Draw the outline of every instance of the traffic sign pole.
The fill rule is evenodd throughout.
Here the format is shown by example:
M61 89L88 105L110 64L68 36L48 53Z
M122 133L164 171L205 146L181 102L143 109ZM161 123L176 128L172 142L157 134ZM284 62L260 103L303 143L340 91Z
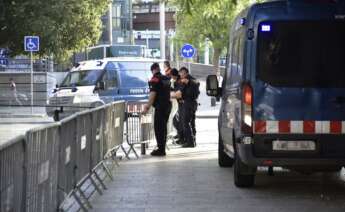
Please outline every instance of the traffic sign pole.
M39 50L39 37L37 36L25 36L24 39L24 49L26 52L30 52L30 63L31 67L30 76L30 84L31 102L31 114L33 114L33 97L34 99L33 90L33 51L38 52Z
M186 59L187 59L188 69L191 74L191 66L192 58L194 57L196 50L191 44L184 44L180 51L181 51L181 56Z
M31 70L30 77L30 81L31 89L30 87L31 95L31 114L33 114L33 54L31 50L30 52L30 60Z
M188 69L190 74L192 74L191 69L191 59L188 59Z

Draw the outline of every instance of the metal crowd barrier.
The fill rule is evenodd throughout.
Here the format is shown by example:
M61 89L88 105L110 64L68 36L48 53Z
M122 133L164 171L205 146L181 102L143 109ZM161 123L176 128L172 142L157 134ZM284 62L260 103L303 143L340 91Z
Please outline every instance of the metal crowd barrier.
M110 156L120 148L123 140L123 131L125 108L125 102L118 102L80 113L58 122L28 131L25 137L19 137L0 146L0 212L25 211L31 212L42 211L57 211L62 204L67 195L74 197L83 211L87 211L91 206L85 193L81 188L82 184L87 181L90 182L98 193L102 194L102 189L107 189L96 168L102 168L111 180L112 178L111 174L104 162L104 159Z
M21 204L17 204L23 202L24 184L24 153L24 146L23 144L25 140L24 135L7 142L6 145L0 145L0 212L23 211L25 205Z
M57 196L58 174L58 167L59 133L59 124L53 124L28 131L26 135L24 158L25 170L24 169L25 195L25 211L31 212L42 211L49 211L53 208L57 208Z
M134 147L137 144L141 144L141 153L144 154L148 144L150 141L154 140L153 119L153 110L151 109L145 114L143 114L144 106L147 103L144 101L138 101L134 102L126 102L125 133L126 139L129 149L126 151L122 144L121 148L129 160L129 155L132 151L135 154L136 158L140 158Z

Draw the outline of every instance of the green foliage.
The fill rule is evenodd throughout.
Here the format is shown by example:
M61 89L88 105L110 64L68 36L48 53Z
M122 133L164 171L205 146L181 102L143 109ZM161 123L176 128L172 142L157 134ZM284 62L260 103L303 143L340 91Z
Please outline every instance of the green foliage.
M98 40L102 30L101 17L106 11L110 0L0 0L0 47L7 47L11 50L13 55L23 54L23 40L25 35L36 35L40 36L40 55L53 55L58 58L66 58L72 51L77 51L90 45L95 44Z
M221 52L228 47L229 37L229 31L232 22L236 15L250 3L250 0L191 0L174 0L172 3L178 7L178 11L176 16L177 26L177 39L185 42L189 42L197 46L204 42L206 38L210 40L214 49L217 54L214 56L218 57Z

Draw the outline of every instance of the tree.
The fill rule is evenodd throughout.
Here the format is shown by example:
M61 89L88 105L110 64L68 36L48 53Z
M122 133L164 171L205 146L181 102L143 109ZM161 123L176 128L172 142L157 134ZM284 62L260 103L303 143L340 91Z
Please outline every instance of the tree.
M234 18L243 8L249 4L250 0L244 0L240 1L232 0L195 0L191 1L185 0L176 0L172 3L178 7L178 11L176 15L177 29L177 36L179 40L190 42L195 45L202 43L208 38L211 42L214 50L213 59L214 71L218 73L219 63L219 58L223 50L228 47L229 37L229 31Z
M110 0L29 0L0 0L0 47L8 47L13 55L23 54L23 40L25 35L36 35L40 36L40 55L53 55L59 58L65 58L70 55L73 51L77 51L88 46L96 43L100 36L102 29L101 17L106 11Z

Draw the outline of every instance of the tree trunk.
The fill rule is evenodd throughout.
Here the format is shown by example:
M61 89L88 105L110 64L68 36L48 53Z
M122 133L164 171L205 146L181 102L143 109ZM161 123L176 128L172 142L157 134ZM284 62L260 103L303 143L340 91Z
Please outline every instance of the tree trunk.
M212 58L213 62L213 67L214 73L218 76L220 75L219 68L219 60L221 52L221 49L219 48L214 48L213 59Z

